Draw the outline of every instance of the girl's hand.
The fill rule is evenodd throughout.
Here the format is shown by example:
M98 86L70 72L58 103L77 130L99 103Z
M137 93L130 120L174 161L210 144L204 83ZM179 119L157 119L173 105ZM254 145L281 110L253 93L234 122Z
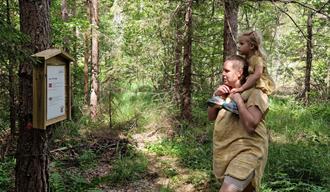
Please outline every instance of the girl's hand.
M232 94L237 93L241 93L243 90L240 88L234 88L229 92Z
M225 85L220 85L215 91L213 95L215 96L219 96L224 97L229 94L231 89L230 88L229 86Z

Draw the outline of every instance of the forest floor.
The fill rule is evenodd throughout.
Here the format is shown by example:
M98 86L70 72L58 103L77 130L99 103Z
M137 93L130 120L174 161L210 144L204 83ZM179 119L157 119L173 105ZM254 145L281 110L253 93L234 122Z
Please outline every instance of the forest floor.
M147 166L144 171L145 172L139 174L138 178L130 181L113 185L110 185L105 182L98 185L97 188L106 192L137 192L160 191L190 192L201 191L210 191L209 186L209 182L205 179L196 186L190 180L195 173L181 164L179 158L172 155L164 154L159 154L148 149L148 146L159 144L162 140L171 140L176 134L172 126L174 126L170 119L165 119L159 124L153 124L143 128L142 131L135 131L130 130L130 136L119 134L120 135L109 134L109 131L94 133L93 139L94 144L89 146L91 149L96 148L100 149L105 146L113 146L103 151L102 157L98 161L97 165L93 167L91 171L87 171L84 176L88 181L92 181L93 178L102 177L110 174L113 170L110 162L116 159L115 153L125 155L128 145L133 146L137 153L141 153L147 160ZM114 146L118 147L120 144L121 146L120 153ZM211 162L211 153L209 159Z

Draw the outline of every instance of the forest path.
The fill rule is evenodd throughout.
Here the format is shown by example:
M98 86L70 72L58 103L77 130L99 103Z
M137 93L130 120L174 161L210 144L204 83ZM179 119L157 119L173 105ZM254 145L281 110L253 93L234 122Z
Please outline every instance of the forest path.
M145 132L141 133L134 134L132 137L136 143L137 149L143 153L147 157L148 161L148 175L155 176L150 180L149 178L150 187L147 191L160 191L169 188L177 192L194 192L199 190L195 189L193 185L189 182L190 174L189 170L181 166L178 158L166 155L159 156L155 153L151 152L146 147L151 144L155 144L159 142L165 138L171 138L173 133L172 129L169 127L163 127L155 126L154 128ZM172 175L175 175L176 179L173 179ZM133 191L138 191L137 189L133 189ZM145 191L147 190L140 190Z
M158 143L166 138L170 139L173 135L172 129L170 128L168 124L164 126L163 121L162 125L154 125L151 129L149 125L145 131L141 132L132 134L129 140L130 143L134 143L138 151L144 154L148 161L148 166L146 171L140 179L122 186L115 187L115 188L107 186L100 186L104 191L111 192L155 192L164 191L187 192L207 191L208 185L206 182L203 186L199 185L197 190L190 180L192 172L188 169L179 164L180 159L172 156L164 155L159 155L147 149L149 145ZM105 165L99 164L99 165L94 172L102 172L106 173L111 171L111 167L105 167ZM106 171L102 170L105 168Z

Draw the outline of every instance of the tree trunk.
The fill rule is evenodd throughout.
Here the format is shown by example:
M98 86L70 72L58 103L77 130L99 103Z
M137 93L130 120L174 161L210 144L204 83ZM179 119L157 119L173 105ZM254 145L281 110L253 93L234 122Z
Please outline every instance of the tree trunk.
M312 13L309 13L307 21L307 36L306 55L306 65L305 76L305 80L304 82L305 86L304 90L303 95L305 102L307 105L309 100L308 95L310 91L310 81L311 77L312 59L313 55L312 54L312 32Z
M9 103L10 123L10 132L12 136L14 136L16 132L16 88L16 80L15 76L14 71L16 71L16 65L14 61L13 63L13 58L15 57L9 57L8 74L8 81L9 89L8 87L9 97ZM10 7L9 0L6 0L7 16L7 22L9 26L11 26L10 9Z
M69 18L68 13L67 0L62 0L61 3L61 11L62 19L64 23L68 21ZM66 34L63 38L63 50L67 52L69 52L69 47L68 47L70 43L69 42L69 38Z
M326 95L327 95L326 99L330 99L330 62L328 59L327 63L328 61L327 74L327 86Z
M16 156L16 191L21 192L22 191L44 192L49 191L48 160L48 139L46 130L32 129L32 80L33 76L32 71L33 64L28 60L21 63L19 69L19 101L20 105L19 122L19 135ZM19 0L20 20L20 26L22 33L23 33L30 37L30 42L23 47L33 53L34 53L50 48L50 19L49 0L35 0L33 1Z
M225 61L225 57L236 54L237 48L237 43L236 39L237 35L237 30L238 26L237 23L239 7L239 1L237 0L225 0L224 3L225 3L224 28L224 37L223 56L223 61Z
M183 90L182 115L183 119L187 120L191 120L192 116L191 99L191 89L192 85L191 81L192 71L192 60L191 56L192 52L192 0L187 0L187 7L185 17L185 32L184 53L184 66L183 71L184 75L183 84Z
M97 115L98 108L99 92L99 45L98 28L99 24L98 13L98 0L91 0L90 9L90 13L91 13L90 17L92 26L91 30L92 42L92 52L91 59L92 59L91 63L92 67L91 72L92 76L91 77L91 87L90 104L91 110L90 108L91 118L95 119Z
M175 70L174 89L174 99L177 106L180 107L181 105L180 103L181 99L181 83L182 65L182 59L181 61L182 53L182 33L180 30L180 21L176 21L176 35L175 40L176 38L175 51L175 62L174 60L175 66ZM177 14L180 15L182 14Z
M88 102L89 84L89 62L90 56L89 47L90 49L89 40L89 34L90 33L86 32L84 34L84 103L86 106Z

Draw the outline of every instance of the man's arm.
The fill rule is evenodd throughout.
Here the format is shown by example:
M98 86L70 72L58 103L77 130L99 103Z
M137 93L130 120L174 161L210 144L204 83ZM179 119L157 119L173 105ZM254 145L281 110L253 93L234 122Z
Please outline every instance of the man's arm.
M236 93L234 94L233 94L231 98L236 102L238 107L240 120L243 126L246 130L247 132L252 133L253 133L255 129L258 125L262 119L262 115L263 115L259 108L256 106L251 106L247 108L240 94Z

